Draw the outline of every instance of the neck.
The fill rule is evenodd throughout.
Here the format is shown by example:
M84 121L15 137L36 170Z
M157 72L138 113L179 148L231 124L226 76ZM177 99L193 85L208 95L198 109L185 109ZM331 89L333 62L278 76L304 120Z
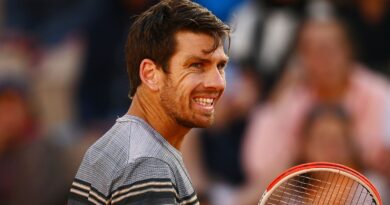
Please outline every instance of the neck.
M346 91L348 87L348 81L345 81L337 83L331 85L327 85L321 86L322 85L313 86L314 90L315 93L318 98L318 100L325 103L329 103L340 102L345 94Z
M144 95L140 94L136 94L133 99L132 103L129 109L127 114L131 115L136 116L143 119L171 144L174 147L179 150L184 137L188 132L191 128L184 127L178 124L175 119L168 115L164 110L159 104L159 99L151 99Z

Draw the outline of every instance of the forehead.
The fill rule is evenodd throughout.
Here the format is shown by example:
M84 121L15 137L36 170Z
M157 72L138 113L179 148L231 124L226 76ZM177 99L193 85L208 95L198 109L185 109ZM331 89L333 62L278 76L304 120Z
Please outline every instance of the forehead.
M341 116L338 115L334 113L323 113L315 119L314 120L314 124L315 126L324 127L332 126L335 127L347 127L348 125L348 121Z
M222 43L216 42L214 38L212 36L202 33L196 33L189 31L180 31L175 34L176 46L175 55L182 56L199 56L206 57L221 58L226 59L227 57L224 50ZM220 44L216 50L212 52L215 42Z
M339 43L340 41L344 41L345 35L342 25L338 24L335 22L309 22L304 25L304 26L303 30L301 34L301 43L313 42L320 43L324 43L335 42Z

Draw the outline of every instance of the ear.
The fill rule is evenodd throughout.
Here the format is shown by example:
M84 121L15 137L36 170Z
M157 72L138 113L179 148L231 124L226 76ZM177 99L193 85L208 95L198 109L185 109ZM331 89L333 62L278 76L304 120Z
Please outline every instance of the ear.
M140 78L143 84L145 84L150 90L154 91L158 91L159 89L159 77L158 79L159 71L158 66L152 60L148 59L143 59L140 64L140 73L139 71Z

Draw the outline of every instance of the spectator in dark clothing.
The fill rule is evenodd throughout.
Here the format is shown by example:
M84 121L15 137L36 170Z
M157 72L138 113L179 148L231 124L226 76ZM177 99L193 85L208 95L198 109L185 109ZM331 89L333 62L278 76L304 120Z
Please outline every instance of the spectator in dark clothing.
M120 112L129 106L129 101L126 94L128 91L128 84L127 75L124 62L124 50L123 46L126 39L126 35L128 26L132 19L131 17L142 12L159 1L155 0L144 0L140 1L130 0L118 0L116 1L105 1L104 9L99 14L95 20L91 23L86 32L86 39L88 39L85 64L84 68L81 74L78 97L79 97L79 106L80 122L84 123L83 125L87 127L111 121L117 117Z
M25 204L38 205L43 205L60 204L65 202L69 181L66 177L67 171L63 153L64 147L55 143L54 138L50 137L44 138L40 136L35 113L33 108L27 83L23 79L15 79L8 76L1 76L0 89L0 204L13 205Z
M358 60L367 65L374 70L390 77L390 43L389 39L390 33L390 9L389 1L383 0L357 0L351 6L340 12L346 19L349 25L356 44Z
M73 33L79 32L95 18L100 13L99 9L104 8L104 0L58 0L54 1L48 0L5 0L5 28L14 32L22 33L30 38L32 38L41 43L52 45L61 41L69 35Z

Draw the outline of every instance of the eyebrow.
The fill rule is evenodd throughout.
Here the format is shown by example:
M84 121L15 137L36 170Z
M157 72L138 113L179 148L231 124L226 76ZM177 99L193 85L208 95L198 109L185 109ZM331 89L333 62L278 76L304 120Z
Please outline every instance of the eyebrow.
M192 55L188 57L185 61L184 65L188 65L191 61L200 61L206 63L211 63L211 61L209 59L200 57L201 56ZM227 64L229 60L229 57L225 55L223 59L218 62L219 63L223 63Z

